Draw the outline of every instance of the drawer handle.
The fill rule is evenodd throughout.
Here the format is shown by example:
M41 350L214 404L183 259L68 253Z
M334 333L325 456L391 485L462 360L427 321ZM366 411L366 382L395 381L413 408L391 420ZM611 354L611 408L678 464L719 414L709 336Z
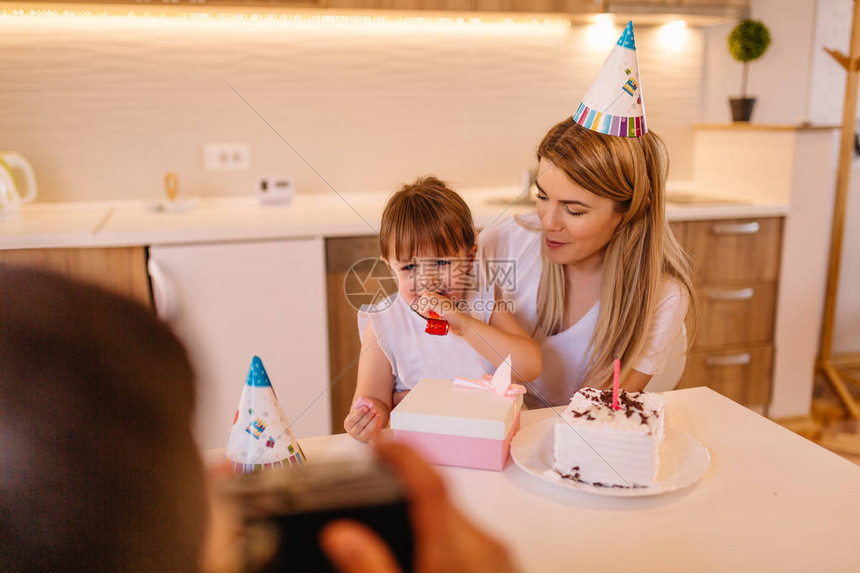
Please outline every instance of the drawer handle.
M741 288L743 289L725 290L709 290L707 295L709 300L726 301L736 301L751 300L755 294L754 288Z
M760 225L758 222L750 222L746 223L728 224L729 223L714 224L712 228L713 233L719 235L746 235L759 233Z
M740 353L738 354L719 356L709 356L705 357L705 365L709 367L730 366L748 365L751 361L751 355L748 353Z

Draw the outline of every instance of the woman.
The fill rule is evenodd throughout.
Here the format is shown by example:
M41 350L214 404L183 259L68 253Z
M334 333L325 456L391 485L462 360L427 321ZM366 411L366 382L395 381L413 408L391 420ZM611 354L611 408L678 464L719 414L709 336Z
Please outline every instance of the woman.
M581 385L605 387L611 382L613 358L622 360L622 388L632 391L644 389L653 375L662 371L670 347L682 334L693 291L688 262L665 217L665 185L668 167L665 145L652 131L637 137L619 137L590 130L569 118L550 129L538 148L537 215L505 219L485 230L479 239L484 260L515 260L517 285L512 294L517 318L541 342L544 363L542 375L529 386L528 404L533 407L565 404Z

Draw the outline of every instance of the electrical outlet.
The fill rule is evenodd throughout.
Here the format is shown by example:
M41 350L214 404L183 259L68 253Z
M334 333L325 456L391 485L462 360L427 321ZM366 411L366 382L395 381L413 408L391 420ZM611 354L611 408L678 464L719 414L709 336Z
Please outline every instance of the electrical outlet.
M204 165L207 170L223 171L226 170L248 170L251 166L251 149L249 144L245 143L213 143L204 145Z

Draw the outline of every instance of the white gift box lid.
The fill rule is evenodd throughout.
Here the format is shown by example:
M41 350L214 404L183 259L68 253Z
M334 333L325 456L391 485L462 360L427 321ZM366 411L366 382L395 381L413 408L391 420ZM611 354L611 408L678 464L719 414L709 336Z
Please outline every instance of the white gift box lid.
M422 379L391 412L390 426L394 430L400 430L501 440L505 439L522 405L522 394L511 397L502 396L493 391L455 386L452 380Z

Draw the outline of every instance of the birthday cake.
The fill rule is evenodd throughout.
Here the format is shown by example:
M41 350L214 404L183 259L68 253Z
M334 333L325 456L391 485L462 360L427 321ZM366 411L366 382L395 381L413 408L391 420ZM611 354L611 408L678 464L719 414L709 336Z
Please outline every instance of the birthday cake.
M656 393L620 391L617 410L612 407L612 391L584 388L575 394L555 425L554 438L554 460L553 469L565 478L601 487L629 488L650 486L656 478L659 462L659 449L663 437L665 401Z

